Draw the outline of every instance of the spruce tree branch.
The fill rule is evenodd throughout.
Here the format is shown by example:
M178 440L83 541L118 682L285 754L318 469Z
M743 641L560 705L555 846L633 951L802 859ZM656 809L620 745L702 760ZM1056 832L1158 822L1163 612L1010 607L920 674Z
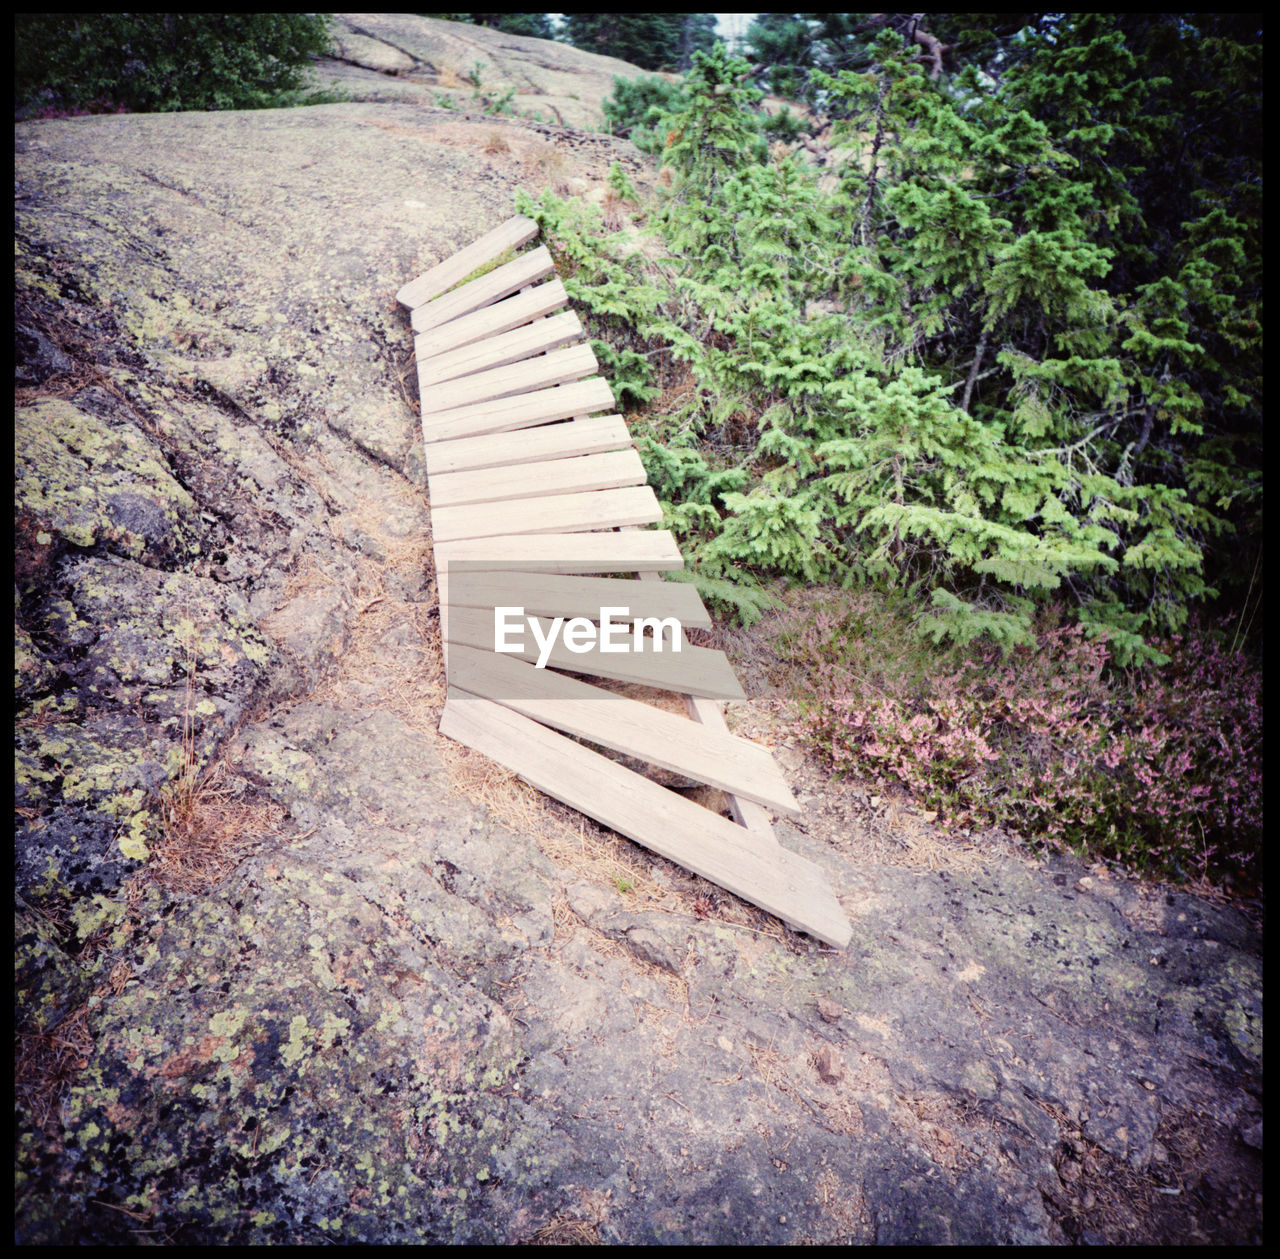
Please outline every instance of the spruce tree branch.
M935 82L941 77L943 66L943 57L947 49L937 38L929 32L922 30L917 26L912 32L913 39L924 48L931 66L930 77Z
M969 413L970 403L974 388L979 378L978 374L989 342L989 330L984 329L979 339L966 383L961 403L961 409Z
M1025 452L1029 457L1038 459L1046 457L1059 456L1069 457L1080 453L1093 471L1097 470L1083 453L1098 437L1113 431L1123 418L1123 416L1112 416L1075 441L1055 447L1039 448L1030 448Z
M920 24L925 15L920 13L907 15L895 22L894 15L883 13L873 13L867 15L867 20L852 29L856 34L892 24L922 48L921 59L931 64L930 77L935 82L941 77L945 52L952 51L953 45L943 45L939 39L928 31L921 29Z
M1132 447L1134 456L1141 453L1149 441L1153 427L1154 416L1157 409L1157 402L1153 399L1145 409L1143 416L1143 426L1139 436ZM1169 358L1167 354L1162 364L1161 374L1158 379L1160 384L1167 384L1170 376L1169 367Z

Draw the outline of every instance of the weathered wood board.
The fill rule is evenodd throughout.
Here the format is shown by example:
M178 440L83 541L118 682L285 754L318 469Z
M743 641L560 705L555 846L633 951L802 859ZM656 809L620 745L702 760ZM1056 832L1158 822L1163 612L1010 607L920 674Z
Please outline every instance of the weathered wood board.
M633 620L638 617L677 618L683 627L710 629L713 623L695 588L689 583L506 571L467 571L464 563L462 570L437 575L441 602L454 607L492 608L502 605L518 605L531 615L598 618L602 609L627 608L627 613L614 612L614 620Z
M603 453L462 472L429 474L430 501L433 508L511 501L549 495L579 493L647 484L647 476L638 454L633 448Z
M514 329L562 308L568 303L568 296L560 279L553 279L463 317L415 336L415 357L421 361Z
M414 309L411 321L414 333L422 333L500 300L552 274L554 268L549 252L542 246L474 280L469 281L432 302Z
M515 657L535 664L544 653L538 643L552 641L545 660L551 668L718 699L743 701L746 697L724 653L686 643L677 651L666 637L660 647L652 638L644 638L639 649L616 654L603 651L598 644L581 651L569 648L559 630L552 638L553 620L543 617L532 617L537 629L529 627L512 653ZM445 641L493 652L495 643L495 623L492 611L476 608L450 607Z
M438 384L518 362L523 359L582 340L583 328L576 314L567 312L535 320L498 336L492 336L434 356L418 353L418 375L420 386L427 390ZM424 405L429 399L434 403L434 392L423 397Z
M546 725L745 797L792 815L800 813L795 799L770 751L726 733L710 731L685 718L594 686L550 669L541 669L517 658L455 644L450 667L450 683L459 689L494 701Z
M615 404L611 389L602 378L592 378L487 402L465 404L423 415L424 438L430 443L474 436L489 435L613 409Z
M845 947L851 935L851 926L820 870L809 861L776 845L761 844L751 831L721 817L508 708L451 687L440 725L441 732L509 767L528 782L588 816L769 911L791 925L835 947Z
M507 251L527 243L536 237L539 229L534 221L522 216L515 216L407 284L397 294L397 301L411 310L441 295L479 269L500 257Z
M632 449L630 435L621 416L612 415L555 422L506 434L499 443L485 436L438 441L427 446L425 453L429 474L509 467L526 463L611 451Z

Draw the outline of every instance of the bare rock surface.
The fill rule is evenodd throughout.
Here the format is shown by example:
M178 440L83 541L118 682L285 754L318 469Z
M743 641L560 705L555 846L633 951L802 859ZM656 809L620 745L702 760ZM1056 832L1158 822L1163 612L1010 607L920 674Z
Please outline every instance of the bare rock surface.
M632 79L647 74L628 62L576 49L566 44L509 34L491 28L402 14L336 14L335 57L323 59L317 65L317 78L357 100L410 102L480 112L482 94L498 99L509 91L508 111L561 126L593 130L605 129L601 103L613 92L615 78Z
M393 300L399 286L510 215L515 186L597 187L615 158L644 178L644 160L625 143L508 120L506 151L484 152L494 121L427 106L415 97L253 113L91 117L16 127L17 432L16 531L18 1164L16 1234L23 1243L520 1241L1001 1243L1261 1240L1262 932L1236 910L1080 866L940 839L927 866L875 847L870 813L834 811L812 765L799 761L813 818L840 817L839 827L779 827L781 841L823 865L855 927L849 948L835 953L518 786L437 735L442 678L409 321ZM347 18L342 56L392 85L480 47L547 64L542 86L606 93L602 60L481 30L398 16Z

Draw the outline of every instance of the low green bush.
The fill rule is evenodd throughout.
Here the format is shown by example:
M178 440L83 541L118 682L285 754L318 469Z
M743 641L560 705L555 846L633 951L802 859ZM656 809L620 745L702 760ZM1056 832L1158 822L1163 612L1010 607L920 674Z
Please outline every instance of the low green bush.
M631 79L615 77L613 93L603 103L602 108L611 134L626 136L643 152L656 155L663 150L666 133L662 120L681 111L686 105L685 93L680 84L670 82L658 75Z
M207 13L85 14L19 14L15 20L15 112L20 118L60 116L90 112L147 112L269 108L317 102L324 94L308 93L307 78L313 59L329 50L331 18L321 14L211 14Z

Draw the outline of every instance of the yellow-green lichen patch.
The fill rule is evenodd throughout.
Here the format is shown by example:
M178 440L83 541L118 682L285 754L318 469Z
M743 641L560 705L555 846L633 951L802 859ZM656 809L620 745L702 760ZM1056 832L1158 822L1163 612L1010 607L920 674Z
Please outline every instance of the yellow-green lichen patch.
M412 967L423 978L405 987L406 954L418 947L343 878L281 855L171 919L153 936L147 968L103 1012L103 1027L92 1063L66 1105L68 1138L85 1152L83 1191L116 1202L142 1194L166 1227L193 1227L204 1240L284 1241L278 1222L322 1230L336 1241L372 1236L410 1241L447 1236L468 1225L460 1183L484 1193L498 1150L511 1147L511 1127L502 1098L521 1062L506 1018L480 994L420 959ZM316 937L336 948L330 981L319 985L297 961L317 946Z
M88 548L100 542L118 554L151 562L189 552L199 534L198 511L188 492L171 476L158 449L134 425L117 419L110 424L64 400L49 399L18 409L15 415L16 504L41 523L43 533L57 534L74 546Z
M120 835L118 842L121 853L125 858L135 861L146 861L150 855L147 840L150 833L150 815L145 812L139 812L130 819L127 830Z
M19 697L36 693L50 686L56 678L57 672L50 662L41 655L27 631L15 621L14 691Z
M41 696L17 723L15 761L16 803L22 811L17 858L19 888L41 900L51 858L58 867L57 881L72 886L87 881L97 890L115 888L136 863L147 860L158 836L157 794L173 779L199 772L251 702L268 693L278 658L249 623L241 595L220 583L185 572L167 573L125 558L97 555L62 563L62 591L44 601L28 639L67 687L62 697Z

